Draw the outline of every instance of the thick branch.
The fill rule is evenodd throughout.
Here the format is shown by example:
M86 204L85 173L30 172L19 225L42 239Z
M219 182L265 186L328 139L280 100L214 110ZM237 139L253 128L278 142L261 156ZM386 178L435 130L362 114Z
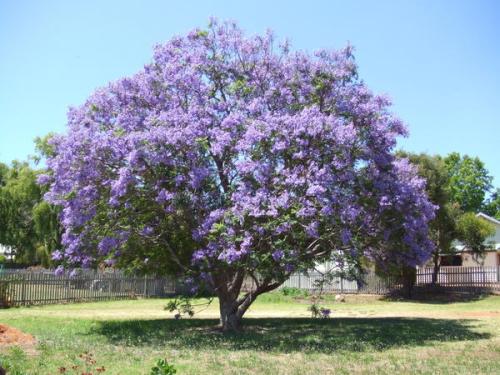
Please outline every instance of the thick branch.
M242 317L251 304L254 302L259 295L273 290L279 287L284 282L276 282L270 283L263 284L255 290L247 293L237 301L238 308L237 311L238 317Z
M224 170L224 164L223 160L216 155L215 155L211 153L210 154L214 161L216 165L218 174L224 193L228 193L230 184L229 181L228 177L225 175Z
M233 279L228 289L229 293L230 293L237 296L239 293L244 280L245 274L246 273L242 270L237 270L234 275Z

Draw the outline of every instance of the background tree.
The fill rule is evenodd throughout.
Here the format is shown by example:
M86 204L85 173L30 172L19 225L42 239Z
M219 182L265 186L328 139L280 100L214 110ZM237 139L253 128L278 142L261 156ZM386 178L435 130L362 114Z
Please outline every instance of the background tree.
M495 234L495 229L493 225L485 220L477 217L473 212L469 212L462 215L457 221L457 228L458 238L465 246L468 249L475 255L482 255L489 246L485 242L487 238Z
M438 155L418 154L399 152L397 156L407 158L414 164L418 166L419 175L427 180L426 189L430 201L438 207L434 219L429 223L430 237L436 245L432 255L433 269L432 284L436 284L441 265L441 256L455 253L454 241L459 240L476 255L480 256L486 248L484 243L488 236L492 235L493 227L480 218L476 217L475 212L464 212L463 207L480 209L488 186L491 179L483 164L478 158L473 159L467 156L461 158L458 153L453 153L444 158Z
M497 188L486 201L483 210L486 214L497 219L498 220L500 220L500 188Z
M41 199L40 187L37 185L35 172L31 169L27 163L14 162L4 177L4 183L0 191L2 206L2 211L1 215L3 218L2 229L0 233L0 243L13 247L15 251L15 258L17 262L32 264L48 258L37 245L37 237L33 224L32 209Z
M481 211L486 196L491 187L492 178L488 171L485 167L483 162L478 157L472 158L467 155L463 156L455 152L448 155L445 159L445 163L450 177L449 186L452 201L458 203L463 212L473 212L477 213Z
M155 267L205 281L218 296L222 329L238 329L242 316L257 296L280 286L294 270L306 269L339 253L361 254L378 264L394 261L411 265L420 264L428 258L433 246L427 235L427 223L433 217L434 207L426 197L423 180L406 160L396 160L392 153L397 136L407 134L403 124L389 112L387 99L374 95L358 78L351 47L338 51L321 51L313 55L290 52L288 45L274 46L272 34L247 38L234 24L212 22L207 30L194 30L184 37L177 37L155 49L153 61L133 77L122 79L96 91L81 107L69 110L67 135L51 138L55 156L48 159L49 175L40 178L40 183L50 183L49 202L62 206L63 251L53 254L68 266L92 267L102 261L122 266L155 263ZM246 277L254 280L253 288L243 294L241 288Z
M56 248L60 246L60 232L56 207L49 204L42 199L45 188L40 187L36 181L40 171L35 170L26 162L20 162L14 161L11 167L0 165L0 243L12 247L15 262L27 265L34 265L41 264L48 267L51 261L50 253Z
M435 217L430 223L430 238L435 242L435 247L432 253L433 270L432 279L432 284L436 283L441 264L441 255L453 253L452 242L458 238L457 225L457 221L461 214L458 203L454 202L450 190L450 177L448 169L444 159L440 155L416 154L404 152L399 152L397 156L408 158L413 164L418 165L419 175L426 179L426 190L429 198L432 203L437 206Z
M7 223L8 216L6 214L8 209L7 207L8 201L3 193L3 187L6 185L9 171L9 167L4 163L0 163L0 243L2 243L2 240L5 236L6 229L8 224Z

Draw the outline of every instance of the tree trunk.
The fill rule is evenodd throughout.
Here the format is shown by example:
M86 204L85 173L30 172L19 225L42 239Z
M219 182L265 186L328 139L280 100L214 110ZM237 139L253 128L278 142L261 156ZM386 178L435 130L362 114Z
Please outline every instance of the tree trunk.
M282 282L273 282L268 278L259 283L254 279L256 283L255 288L251 291L246 292L245 294L240 296L241 289L244 278L244 273L236 274L231 277L231 283L228 285L215 285L215 289L219 300L220 316L220 327L224 332L231 331L240 331L243 316L247 310L260 294L274 290L282 284ZM221 283L227 282L227 277L222 277ZM217 276L213 278L217 280Z
M403 287L406 292L407 296L410 300L413 296L413 290L416 280L416 269L412 267L408 266L404 266L403 269L402 275L403 281Z
M219 296L220 318L220 326L223 332L234 331L240 331L241 329L242 314L238 307L239 307L236 298L232 298L229 296Z
M434 256L433 262L434 260L434 266L432 276L431 284L434 286L437 284L438 275L440 270L440 266L439 255L435 256Z

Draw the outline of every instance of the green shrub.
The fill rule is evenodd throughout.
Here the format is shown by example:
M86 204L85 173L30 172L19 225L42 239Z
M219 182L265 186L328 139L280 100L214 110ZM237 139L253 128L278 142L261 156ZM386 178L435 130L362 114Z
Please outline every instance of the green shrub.
M170 365L166 359L160 359L152 369L150 375L173 375L177 373L177 371L172 363Z
M294 287L284 287L280 289L281 293L285 296L296 297L307 297L309 296L309 292L307 290L301 289Z

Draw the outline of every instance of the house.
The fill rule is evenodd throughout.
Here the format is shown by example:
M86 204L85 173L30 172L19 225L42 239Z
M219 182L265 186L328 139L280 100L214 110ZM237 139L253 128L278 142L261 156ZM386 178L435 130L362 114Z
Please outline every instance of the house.
M475 254L458 241L454 242L454 254L440 255L440 265L443 266L486 267L500 267L500 221L483 213L478 213L476 216L491 223L495 229L495 234L485 240L486 250L482 255ZM314 271L322 273L339 270L338 265L332 261L328 261L324 262L318 263L314 266ZM433 267L433 262L431 258L423 267Z
M14 258L12 254L12 248L9 246L4 245L0 244L0 260L12 260ZM1 261L0 262L1 264Z
M474 254L462 244L458 242L454 245L456 252L454 255L445 255L441 256L441 266L462 266L471 267L475 266L496 267L500 267L500 221L483 213L478 213L476 216L489 222L495 227L495 234L492 236L487 238L485 242L487 249L483 255Z

